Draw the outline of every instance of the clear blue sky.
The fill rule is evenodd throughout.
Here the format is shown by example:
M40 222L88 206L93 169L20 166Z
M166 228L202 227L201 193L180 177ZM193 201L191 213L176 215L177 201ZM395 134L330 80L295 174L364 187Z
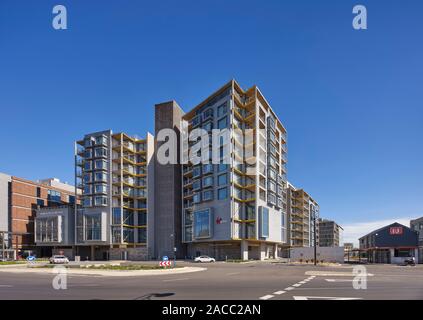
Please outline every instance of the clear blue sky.
M153 131L153 104L175 98L185 110L193 107L214 90L234 77L245 88L257 83L287 128L289 135L289 178L296 186L305 188L320 203L322 215L346 223L423 215L422 151L423 121L423 1L338 1L225 0L201 1L116 1L29 1L1 0L0 5L0 76L1 144L0 171L32 179L54 176L66 181L73 182L73 141L88 132L109 129L142 135L147 131ZM368 6L368 31L357 31L352 28L352 7L359 3ZM68 31L57 31L52 28L52 9L55 4L65 4L68 10ZM119 118L114 111L125 111Z

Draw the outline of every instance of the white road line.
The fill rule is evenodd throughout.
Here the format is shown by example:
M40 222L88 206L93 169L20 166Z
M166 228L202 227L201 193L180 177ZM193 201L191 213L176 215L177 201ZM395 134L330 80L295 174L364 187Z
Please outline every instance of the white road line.
M274 297L273 295L266 295L259 298L261 300L266 300L270 299Z
M237 275L241 273L239 272L234 272L236 273L231 273L225 274L228 276Z
M298 283L291 286L295 287L296 287L296 288L301 286L303 284Z
M185 281L190 279L188 278L181 278L179 279L175 279L163 280L163 282L168 282L181 281Z
M328 282L352 282L355 280L351 279L324 279Z
M14 286L11 285L0 285L0 289L2 287L9 288Z
M272 294L278 295L281 295L285 293L287 291L277 291Z
M294 289L294 287L288 287L284 289L286 291L290 291Z
M299 284L304 284L308 282L309 281L304 280L304 281L299 282Z
M293 299L296 300L360 300L363 298L347 297L331 297L313 296L293 296Z

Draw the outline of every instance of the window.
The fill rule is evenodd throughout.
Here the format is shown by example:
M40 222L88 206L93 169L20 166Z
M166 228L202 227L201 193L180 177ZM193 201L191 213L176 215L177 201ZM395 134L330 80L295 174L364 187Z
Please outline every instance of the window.
M83 181L86 183L90 183L91 181L91 174L84 174Z
M103 160L96 160L95 163L95 169L99 169L99 170L103 169L107 169L107 162Z
M83 205L86 207L91 207L92 205L92 199L89 197L85 197L83 200Z
M112 224L121 224L121 208L113 208L112 211Z
M218 190L218 200L224 200L228 198L228 188L224 187L226 188L222 188Z
M92 151L93 150L89 149L85 151L85 158L92 158Z
M86 230L85 239L89 241L97 241L101 240L101 218L100 214L95 214L97 215L89 215L85 216L85 220Z
M99 136L101 137L96 137L95 140L95 144L98 145L107 145L107 138L103 136Z
M203 210L194 212L194 235L196 239L206 238L210 238L212 236L211 231L211 216L210 209L205 209L207 210Z
M107 149L105 148L96 148L95 151L95 157L107 157Z
M193 183L193 190L197 190L201 189L201 180L195 180Z
M200 203L201 201L201 193L195 193L193 196L193 203Z
M264 238L268 238L269 236L269 209L265 207L260 207L260 237Z
M225 117L219 120L218 123L217 128L222 130L223 129L227 128L228 124L227 123L227 119L228 119L226 115Z
M37 205L41 207L43 207L45 203L44 200L40 199L37 199Z
M87 194L88 195L92 193L92 186L90 185L85 185L84 188L84 194Z
M227 112L227 105L226 103L218 107L217 112L218 117L220 117L224 116Z
M218 172L223 172L227 171L228 167L228 165L226 164L219 164L218 167Z
M201 167L199 166L195 167L193 169L193 177L196 178L194 177L199 177L201 174Z
M269 168L268 173L268 177L271 179L276 180L277 174L276 176L276 171L274 169L270 168Z
M226 185L228 180L227 178L227 174L225 173L226 174L219 175L218 178L218 185L221 186Z
M147 241L147 230L145 228L141 228L139 229L138 230L138 243L146 243Z
M211 164L206 164L204 165L203 166L203 174L208 174L213 172L213 165Z
M274 205L276 204L276 196L274 194L270 193L268 193L268 202Z
M107 193L107 185L103 184L99 184L95 185L95 193L105 193L103 194Z
M37 198L41 198L41 188L39 187L37 187L36 192L36 196Z
M61 193L57 191L53 190L48 190L48 201L51 202L61 203Z
M213 176L210 176L203 178L203 187L209 187L213 186Z
M92 162L90 161L85 161L84 166L84 170L88 171L92 170Z
M209 118L212 118L214 113L212 108L210 108L203 112L203 121Z
M96 197L95 198L95 206L106 206L107 204L107 198L102 196L98 196Z
M203 194L203 201L209 201L213 200L214 196L213 198L213 190L206 190L208 191L204 191Z
M276 192L276 184L274 182L270 181L268 183L268 189L273 192Z
M107 182L107 175L105 173L101 172L96 172L95 175L95 181L102 181Z
M58 222L59 218L57 215L56 217L42 218L38 218L35 220L36 228L36 237L35 241L38 242L48 242L46 243L55 242L59 242Z

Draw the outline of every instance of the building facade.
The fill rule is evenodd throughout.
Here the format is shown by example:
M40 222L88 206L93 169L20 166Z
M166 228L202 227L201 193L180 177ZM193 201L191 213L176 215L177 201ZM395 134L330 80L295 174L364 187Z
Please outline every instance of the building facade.
M143 260L153 255L151 247L155 240L149 238L148 226L154 217L154 190L154 170L154 137L149 133L145 140L122 133L115 134L110 130L88 134L75 144L76 184L82 191L81 208L76 211L75 235L76 255L94 260L110 259L115 260Z
M75 198L74 187L68 184L62 183L57 179L44 179L37 182L3 174L0 174L0 231L7 232L6 239L7 249L12 249L17 252L24 251L33 251L37 249L34 240L34 223L37 207L55 207L63 205L75 203Z
M414 257L418 260L418 232L398 223L394 223L392 224L376 230L364 236L359 239L360 250L367 252L368 261L372 263L380 263L395 264L402 263L406 258Z
M202 133L215 149L203 148L197 151L198 141L189 140L188 148L183 148L183 152L202 158L197 164L191 156L182 168L183 209L182 230L182 238L187 247L187 255L191 257L206 254L221 259L257 259L276 258L280 248L287 244L287 196L286 192L287 132L284 127L259 89L255 86L245 91L235 81L231 81L183 116L187 128L186 135L192 137L197 129L203 129ZM213 141L212 129L220 130L226 134Z
M419 250L419 263L423 263L423 217L413 220L410 221L410 228L413 230L418 232L419 236L418 240Z
M342 238L342 234L343 228L334 221L319 218L319 246L324 247L339 247Z
M288 183L288 206L289 224L288 226L289 242L290 247L313 247L316 239L316 245L319 245L319 225L318 221L320 213L319 212L320 209L318 204L305 190L296 188L290 183Z

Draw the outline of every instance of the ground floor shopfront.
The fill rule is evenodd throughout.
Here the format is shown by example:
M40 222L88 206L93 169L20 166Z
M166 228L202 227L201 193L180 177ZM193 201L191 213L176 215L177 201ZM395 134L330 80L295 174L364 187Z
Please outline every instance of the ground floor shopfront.
M397 264L404 263L405 260L414 257L417 263L419 260L419 251L417 247L394 247L390 248L370 248L366 250L367 254L367 259L369 263Z

